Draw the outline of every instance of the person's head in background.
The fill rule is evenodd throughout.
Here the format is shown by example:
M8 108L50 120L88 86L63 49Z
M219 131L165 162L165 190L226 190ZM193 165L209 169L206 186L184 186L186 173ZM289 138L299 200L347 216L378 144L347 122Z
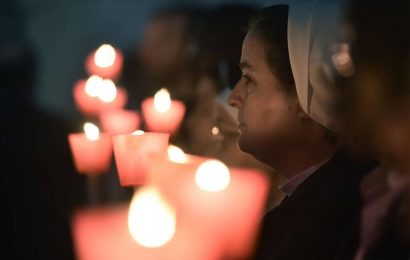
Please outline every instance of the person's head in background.
M408 1L397 0L387 3L381 0L370 1L366 0L352 1L348 14L350 34L352 43L352 49L345 48L339 49L338 55L345 59L340 59L334 64L340 75L339 85L345 92L345 124L347 129L352 135L356 144L360 141L368 150L372 151L389 167L395 172L410 174L410 35L410 31L408 27L410 23L410 5Z
M238 144L241 150L251 154L257 159L267 164L288 178L292 177L305 169L326 159L331 157L337 149L338 145L333 132L311 118L302 106L299 100L290 61L288 43L288 5L276 5L264 9L250 22L248 31L243 43L240 65L242 72L242 77L236 85L229 99L230 105L238 109L238 119L240 135Z
M154 15L146 28L138 50L138 55L144 70L158 85L158 89L164 86L167 87L175 98L185 100L190 98L192 90L186 85L192 85L192 76L191 65L195 52L195 41L201 22L202 13L200 9L194 6L181 5L177 7L167 8Z

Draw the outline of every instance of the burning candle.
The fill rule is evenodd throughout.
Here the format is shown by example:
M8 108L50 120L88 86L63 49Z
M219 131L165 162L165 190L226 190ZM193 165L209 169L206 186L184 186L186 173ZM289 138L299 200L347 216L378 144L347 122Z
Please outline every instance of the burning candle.
M264 208L269 186L269 182L266 176L258 170L248 169L227 168L220 162L212 159L186 155L188 159L186 163L178 163L158 157L150 164L149 174L151 185L157 185L159 189L172 206L176 208L180 222L188 223L192 232L200 236L212 233L215 240L224 247L220 250L221 258L248 259L253 251L260 221ZM239 220L231 221L237 216L241 216Z
M98 113L100 100L98 98L98 94L100 86L103 82L103 79L96 75L92 75L87 81L79 80L75 85L73 89L73 94L75 103L77 107L83 114L90 115L94 115Z
M127 91L123 88L119 87L116 87L114 83L110 80L104 80L104 84L103 87L100 92L98 97L100 101L99 105L99 109L98 112L101 112L114 109L119 109L124 108L128 100L128 95Z
M161 89L155 94L154 98L149 98L145 99L142 103L142 110L145 122L147 126L148 130L155 132L161 132L173 134L177 131L181 123L185 113L185 105L179 101L171 100L169 93L166 89Z
M111 135L130 134L140 128L140 117L137 111L133 111L120 109L114 109L112 110L102 111L99 116L102 127L105 132L111 134Z
M113 143L115 160L119 176L121 186L132 186L145 184L146 180L146 170L150 161L150 157L153 155L165 155L168 144L169 134L163 133L145 133L141 131L137 131L131 135L119 135L112 137Z
M136 202L140 204L126 205L121 205L106 207L82 209L75 212L71 224L77 260L106 260L119 259L123 260L144 259L167 260L196 259L194 260L220 260L219 253L212 249L216 247L215 242L211 237L200 237L191 232L188 227L173 219L174 216L172 211L168 215L168 209L160 206L162 202L156 205L157 211L150 209L146 210L157 214L149 214L143 215L147 212L140 212L144 217L140 220L148 221L157 219L155 215L162 212L162 218L169 219L171 224L175 224L174 229L175 231L171 239L160 247L150 248L144 247L134 240L131 234L133 232L130 223L130 216L134 216L133 211L135 207L141 206L140 200ZM145 191L137 192L140 199L143 192L143 200L151 200L153 194L147 193L147 188ZM154 197L153 200L162 201L161 199ZM148 201L143 201L142 205Z
M153 187L148 186L146 187L142 187L135 193L130 206L129 212L128 223L130 232L134 240L139 244L145 247L151 248L155 248L163 246L171 240L175 234L176 228L176 213L174 209L168 205L159 192Z
M122 69L123 61L123 56L121 52L117 49L108 44L103 44L94 52L87 57L85 65L87 71L90 75L95 74L100 76L104 78L114 79L118 77Z
M104 173L108 172L111 163L112 151L112 144L110 136L105 134L100 134L98 127L90 123L84 123L84 129L85 133L77 133L69 134L68 138L75 165L78 172L88 174L93 174Z
M81 80L76 83L73 89L73 94L75 103L78 108L83 114L93 116L98 115L101 111L105 111L111 109L117 109L122 108L126 105L128 98L126 90L122 88L116 87L114 83L110 80L105 80L100 77L96 75L92 75L86 80L88 81Z

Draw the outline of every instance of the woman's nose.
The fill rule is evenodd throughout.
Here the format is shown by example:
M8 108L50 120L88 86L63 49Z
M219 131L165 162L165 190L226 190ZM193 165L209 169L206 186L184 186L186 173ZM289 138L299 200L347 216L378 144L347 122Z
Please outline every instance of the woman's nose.
M228 99L228 103L229 105L238 109L240 108L243 102L243 94L241 90L241 81L238 81L231 93Z

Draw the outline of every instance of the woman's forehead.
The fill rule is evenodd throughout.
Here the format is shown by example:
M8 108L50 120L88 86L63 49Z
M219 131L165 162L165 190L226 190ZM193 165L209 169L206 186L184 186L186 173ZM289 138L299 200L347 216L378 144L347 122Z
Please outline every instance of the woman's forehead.
M242 48L242 52L239 66L243 70L251 70L249 71L261 69L263 67L268 67L266 54L267 55L266 51L263 45L258 38L251 35L247 35L244 40Z

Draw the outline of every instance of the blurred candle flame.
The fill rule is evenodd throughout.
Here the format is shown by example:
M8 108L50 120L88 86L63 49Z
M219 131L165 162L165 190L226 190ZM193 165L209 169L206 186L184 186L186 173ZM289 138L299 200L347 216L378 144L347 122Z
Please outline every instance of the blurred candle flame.
M164 88L162 88L155 94L154 99L154 105L155 109L159 112L165 112L169 110L171 106L171 101L169 92Z
M144 133L144 131L142 130L137 130L133 132L132 135L143 135Z
M87 123L89 122L85 123L83 127L84 129L85 134L87 138L88 139L92 141L98 140L99 138L99 130L97 126L91 123Z
M116 54L115 50L111 45L107 44L103 44L96 50L94 60L95 63L98 67L105 68L112 66L114 63L116 58Z
M217 160L208 160L201 164L198 168L195 175L195 179L197 186L201 189L205 191L212 192L216 192L221 191L227 188L230 182L230 172L226 165L221 162Z
M107 80L103 80L103 84L101 88L100 89L98 96L101 101L108 103L108 102L112 102L116 97L117 93L117 89L113 81L106 79Z
M151 187L141 187L134 195L129 209L128 222L129 231L134 240L139 244L145 247L152 248L161 247L170 241L174 235L176 230L176 216L175 212L162 198L159 192L155 189Z
M93 97L97 97L99 94L100 89L103 83L103 79L100 77L96 75L91 75L86 82L85 87L85 91L89 96Z
M173 145L169 145L167 151L168 156L170 160L171 161L177 163L185 163L187 162L187 158L184 152L181 148L178 147Z

